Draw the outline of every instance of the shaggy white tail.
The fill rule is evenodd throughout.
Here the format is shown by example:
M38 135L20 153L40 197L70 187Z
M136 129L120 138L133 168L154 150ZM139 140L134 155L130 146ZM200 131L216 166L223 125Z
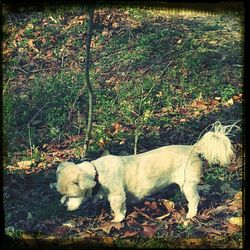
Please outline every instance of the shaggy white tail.
M198 153L202 154L209 164L215 164L226 165L230 163L231 159L234 154L233 149L233 147L230 140L228 136L233 127L235 127L240 128L234 124L232 125L223 126L219 121L218 121L213 124L212 125L212 129L208 132L203 135L201 139L197 141L197 142L194 146L194 150Z

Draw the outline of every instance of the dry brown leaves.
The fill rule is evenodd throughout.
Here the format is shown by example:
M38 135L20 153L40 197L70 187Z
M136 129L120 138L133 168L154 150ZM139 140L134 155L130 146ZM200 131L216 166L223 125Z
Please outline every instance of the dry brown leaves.
M95 230L101 230L107 233L108 235L112 229L116 229L119 230L124 227L124 224L120 222L104 222L101 226L96 228Z
M216 97L213 99L208 100L204 100L200 98L198 98L193 101L185 106L175 108L175 111L171 108L162 108L158 113L157 111L154 115L157 117L165 116L167 114L174 112L176 113L185 115L185 118L174 118L173 121L176 124L183 123L195 118L199 117L205 114L208 114L213 111L218 110L222 107L229 107L233 105L235 103L241 103L243 97L241 93L239 94L234 96L228 100L224 101L222 101L221 97ZM180 90L178 91L181 93L184 91Z

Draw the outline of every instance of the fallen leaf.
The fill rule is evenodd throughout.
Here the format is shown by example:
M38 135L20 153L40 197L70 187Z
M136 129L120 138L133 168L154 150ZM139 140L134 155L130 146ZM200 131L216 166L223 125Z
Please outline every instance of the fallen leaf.
M182 43L182 39L180 39L175 43L179 44Z
M33 29L34 27L32 23L29 23L26 28Z
M185 118L181 118L183 119L180 119L180 123L183 123L187 121Z
M12 49L8 48L7 48L2 51L3 55L6 55L11 53L12 51Z
M229 210L234 211L241 210L242 208L242 204L243 206L242 201L241 199L233 199L230 203L228 207Z
M241 248L233 238L232 240L231 240L227 243L225 248L230 249L241 249L242 247Z
M72 228L76 227L76 221L74 220L68 220L70 221L66 221L65 223L61 224L66 227Z
M121 145L125 144L126 143L126 139L124 138L118 143Z
M186 216L186 211L184 207L182 207L179 209L179 213L184 219Z
M235 194L234 199L238 200L242 200L242 195L243 195L242 191L240 191Z
M118 134L118 132L122 129L122 125L117 122L112 125L114 131L111 133L113 136L117 134Z
M58 22L54 17L50 16L49 15L49 19L53 21L54 23L58 23Z
M168 107L167 109L167 107L163 107L162 109L161 107L161 112L165 113L170 112L174 111L173 110L173 108L172 107Z
M228 222L224 222L224 226L226 226L228 232L229 231L231 233L233 233L241 231L241 227L239 227L239 226Z
M166 213L168 214L165 214L161 216L156 218L158 220L162 220L171 215L169 214L171 213Z
M158 229L154 226L147 225L143 225L143 232L142 232L144 236L150 237L156 234L157 230Z
M17 162L18 167L21 169L28 169L32 166L31 165L35 163L35 160L26 160L28 161L23 161Z
M117 79L116 78L112 76L111 78L106 80L105 82L108 83L114 82L115 83Z
M148 215L137 208L135 206L134 208L136 211L147 219L152 220L152 218Z
M109 245L113 245L113 238L111 237L103 237L102 240L103 244L111 246Z
M174 202L169 200L163 199L161 199L161 202L167 210L167 211L172 212L173 211L175 206L174 207Z
M49 59L52 57L53 53L52 51L48 50L46 53L46 58Z
M196 100L195 100L191 103L191 107L202 110L207 109L207 106L204 101Z
M102 210L98 217L98 221L102 221L106 218L105 211L103 208Z
M112 27L115 28L117 28L119 26L118 23L114 22L116 23L112 23Z
M197 110L196 111L195 110L193 114L194 116L198 116L202 113L201 112Z
M21 47L19 49L18 47L18 52L20 52L21 53L25 51L25 49Z
M140 223L135 220L135 219L131 217L127 219L126 222L127 226L140 226Z
M127 218L132 217L133 218L137 218L138 216L138 212L136 211L134 211L127 215Z
M213 211L218 213L219 212L223 211L227 209L227 206L225 205L220 205L222 206L217 206L217 207L213 209Z
M77 234L76 235L72 235L72 238L75 244L76 243L77 245L78 241L80 243L86 238L93 237L95 236L95 232L91 232L87 230L82 231L77 232Z
M47 219L47 220L42 221L43 223L49 231L50 232L56 234L63 235L67 233L68 232L68 228L66 226L62 226L55 223L54 221L50 220Z
M213 40L208 42L210 43L209 44L215 45L216 43L217 45L217 41Z
M234 102L233 98L231 98L224 104L227 106L231 106L235 103Z
M153 210L157 209L157 204L154 200L153 202L145 201L144 204L148 207Z
M186 228L191 224L191 220L184 220L182 224L184 228Z
M106 143L104 139L102 137L98 142L99 145L102 149L104 147Z
M28 44L28 45L30 48L34 48L34 42L33 44L34 40L35 39L29 39Z
M81 16L79 16L78 19L81 20L85 20L87 18L83 15Z
M228 168L227 168L229 172L233 172L231 173L236 172L237 172L239 167L240 166L234 165L230 165L232 166L228 166Z
M181 240L177 242L181 245L189 245L193 247L202 246L203 244L203 239L201 238L181 238L183 239L179 239Z
M97 231L99 229L107 233L108 235L113 227L114 228L118 230L120 230L123 226L124 225L120 222L107 222L103 223L100 227L96 228Z
M124 238L127 237L132 237L140 233L138 232L140 231L133 231L127 230L129 231L125 231L122 237Z
M110 32L106 29L105 28L102 32L103 37L104 36L107 36L109 33Z
M238 96L234 96L232 97L235 102L240 101L241 101L242 97L242 95L236 95Z
M216 106L220 103L219 102L218 100L211 100L209 104L211 105L209 106Z
M228 222L235 225L242 227L243 219L242 217L232 217L228 219Z
M198 231L201 231L206 233L211 234L221 235L222 233L222 231L220 230L215 229L211 228L207 228L203 227L201 228L197 228Z
M171 224L178 224L183 223L184 219L180 213L176 211L173 211L171 215L171 217L169 221L167 221Z
M46 40L43 36L41 39L41 43L44 43L42 44L46 43L47 39Z
M6 170L7 168L10 172L13 171L17 170L17 167L16 166L8 165L7 167L6 165Z
M23 233L22 236L22 238L24 242L28 247L33 248L37 248L37 242L35 238L33 236Z
M156 95L156 97L162 97L163 96L163 92L161 91L159 91Z
M53 232L53 233L61 235L66 235L64 234L68 233L68 228L67 227L59 226L57 227L56 227L54 231Z
M40 168L45 168L46 166L46 162L41 162L39 163L38 163L37 167Z

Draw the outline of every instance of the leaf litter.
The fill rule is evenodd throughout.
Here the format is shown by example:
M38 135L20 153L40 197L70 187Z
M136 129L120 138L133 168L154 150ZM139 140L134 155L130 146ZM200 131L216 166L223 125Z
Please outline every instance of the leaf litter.
M5 167L10 173L20 172L16 175L5 177L4 190L4 197L11 200L11 203L5 205L5 212L19 210L23 212L17 218L8 220L6 227L19 223L20 227L26 229L31 232L35 228L31 223L37 223L36 230L39 225L42 232L49 234L53 237L57 235L66 237L70 233L75 232L76 236L85 238L97 236L101 236L105 244L113 244L114 235L118 235L123 238L143 237L154 237L156 234L172 236L172 232L178 234L176 228L184 223L183 217L185 210L182 203L178 206L173 202L164 198L157 201L140 203L140 205L131 209L128 213L125 222L119 223L115 223L109 222L108 209L104 208L98 217L95 217L96 222L93 222L93 217L86 217L73 220L70 214L57 215L57 220L43 220L29 211L36 206L39 208L39 204L50 204L57 194L49 190L49 184L55 175L55 168L59 162L70 159L74 159L78 157L74 149L67 149L71 143L76 142L82 138L77 137L66 140L60 145L46 144L40 150L43 154L44 160L22 160L23 153L17 156L12 165ZM204 200L201 200L201 211L198 213L196 222L191 221L188 226L195 227L193 235L197 237L187 238L187 231L183 231L179 234L185 236L180 239L180 245L194 246L198 247L204 244L204 236L231 234L241 232L242 228L242 192L240 191L231 199L220 198L218 202L219 206L204 206ZM242 95L238 94L227 100L223 100L219 97L209 100L198 99L186 106L177 108L176 113L185 114L185 118L177 118L173 119L173 124L176 125L201 116L224 106L228 107L242 101ZM128 24L127 20L124 19L124 13L120 14L115 18L115 15L102 15L101 11L97 14L106 28L102 31L104 36L113 36L108 28L111 25L116 30L119 23ZM84 22L86 16L78 16L64 22L64 29L70 29L79 24ZM114 136L121 131L133 131L129 128L116 121L111 129L110 134ZM14 47L18 47L17 43L23 40L25 30L35 28L28 24L28 26L16 32ZM32 247L37 247L36 238L24 232L22 235L23 240ZM237 156L237 162L233 165L229 166L228 170L233 173L241 172L242 162ZM36 53L40 50L32 37L28 40L29 53ZM164 108L159 112L155 112L154 116L163 116L171 114L172 110ZM206 197L211 190L211 185L205 184L199 187ZM54 55L50 49L40 56L49 61L53 59ZM8 48L6 44L3 44L3 55L10 56L13 52L14 48ZM43 19L43 26L49 25L53 27L49 22L57 23L56 19L51 16L47 19ZM130 19L130 24L136 28L140 27L140 23ZM239 245L233 238L228 244L228 246L237 246ZM38 174L40 182L34 183L31 177ZM30 200L34 200L39 197L39 203L35 205L31 205ZM24 75L20 75L19 80L24 81L25 79ZM177 39L176 43L181 44L183 39ZM16 194L20 194L21 203L16 197ZM26 53L26 48L20 48L22 53ZM117 81L109 77L107 81ZM42 43L46 43L46 39L42 38ZM103 148L104 141L99 142ZM52 36L52 41L56 39ZM234 215L238 213L239 217ZM93 208L86 208L90 210Z

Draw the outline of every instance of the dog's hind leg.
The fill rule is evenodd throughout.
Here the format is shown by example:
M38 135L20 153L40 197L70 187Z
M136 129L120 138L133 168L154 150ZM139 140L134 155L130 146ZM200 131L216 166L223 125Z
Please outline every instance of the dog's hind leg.
M187 219L190 218L194 217L197 213L197 209L200 197L199 196L197 189L198 183L196 182L191 182L184 184L184 185L182 189L185 196L188 202L188 212L186 216Z

